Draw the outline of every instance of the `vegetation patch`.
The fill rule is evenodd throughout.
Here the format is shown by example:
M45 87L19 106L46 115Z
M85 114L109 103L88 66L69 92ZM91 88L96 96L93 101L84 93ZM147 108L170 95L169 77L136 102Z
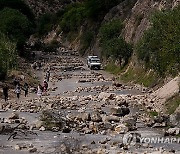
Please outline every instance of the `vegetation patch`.
M76 4L76 5L69 7L68 7L60 20L60 25L62 29L64 32L77 31L78 29L82 24L85 20L86 16L85 15L85 7L81 4Z
M114 20L109 22L101 26L100 31L100 45L102 48L102 55L106 57L107 58L111 57L112 58L115 60L119 60L121 65L125 66L128 62L129 58L130 58L132 53L132 49L131 45L125 42L125 41L120 35L121 32L123 27L122 21L118 20Z
M9 8L17 10L26 16L27 16L28 19L32 22L36 21L35 20L35 18L30 8L25 4L23 0L0 0L0 10L3 10L5 8Z
M39 17L37 24L37 32L38 36L42 36L46 34L50 31L51 31L53 27L57 22L57 18L56 14L47 13Z
M158 116L158 112L154 111L150 111L149 113L151 117L153 117Z
M81 46L82 46L80 50L80 54L83 55L85 53L86 49L88 49L90 46L94 38L94 36L93 32L89 31L87 31L83 33L80 39L81 41Z
M121 74L120 79L121 80L125 82L129 82L132 81L132 82L140 84L146 87L154 87L158 82L160 78L157 73L151 70L148 72L142 68L138 67L140 68L134 67L136 68L131 67L130 66L126 72Z
M112 62L110 63L105 66L105 70L108 72L113 73L111 74L117 75L121 73L122 72L122 68L116 65Z
M3 33L8 35L8 36L11 40L15 40L17 42L17 46L18 48L22 48L27 38L32 32L33 31L31 22L30 22L26 16L17 10L9 8L4 8L4 9L0 11L0 31Z
M172 10L161 11L157 12L153 15L151 19L152 25L150 29L146 31L143 37L139 42L136 49L138 54L139 59L144 61L146 65L147 68L152 68L158 72L161 76L163 76L167 74L177 75L179 70L180 70L180 41L180 21L179 23L180 15L180 7L177 8Z
M173 114L177 108L178 106L179 108L180 102L180 94L178 94L172 97L168 100L167 101L165 106L167 110L168 115L169 114Z
M17 63L16 64L17 54L16 47L16 43L12 42L9 38L4 35L5 34L0 33L0 80L4 79L6 77L8 70L15 68Z

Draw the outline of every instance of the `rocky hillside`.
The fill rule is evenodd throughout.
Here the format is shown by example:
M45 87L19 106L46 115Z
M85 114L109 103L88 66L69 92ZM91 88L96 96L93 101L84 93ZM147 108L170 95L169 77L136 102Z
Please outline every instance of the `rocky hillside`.
M179 7L176 7L180 4L179 0L121 0L105 1L101 0L97 1L93 0L87 1L55 1L44 1L40 0L36 1L30 0L26 1L37 17L38 16L48 12L55 13L50 15L42 16L42 19L38 23L37 33L41 38L41 42L48 44L52 47L57 47L62 45L75 50L79 51L81 55L95 54L100 56L106 62L111 60L116 61L116 64L122 68L132 63L140 64L139 63L138 59L141 60L144 66L141 68L147 67L150 72L150 77L152 76L151 72L155 71L159 75L161 76L169 74L178 74L179 62L178 56L173 57L173 55L179 54L178 49L179 32L178 28L179 24L178 20L179 18ZM170 59L168 53L172 52L172 57ZM158 76L154 76L153 80ZM160 30L157 29L162 26ZM170 48L174 45L173 49ZM154 37L157 39L152 39Z
M62 9L67 5L76 1L71 0L24 0L26 4L30 7L32 11L35 15L37 17L38 17L43 14L48 13L55 13Z
M180 4L180 1L178 0L169 0L171 1L163 0L127 0L112 8L106 15L103 22L107 22L114 19L120 19L124 21L125 26L122 32L122 34L125 40L130 43L136 44L140 39L143 35L145 30L147 30L150 26L150 20L149 20L153 12L157 11L155 10L160 10L160 11L168 9L172 9Z
M165 0L138 0L135 4L131 11L131 15L125 20L124 37L127 42L137 43L137 42L142 36L145 30L150 26L150 22L149 19L152 14L155 10L160 10L171 9L180 4L180 1L178 0L169 1Z

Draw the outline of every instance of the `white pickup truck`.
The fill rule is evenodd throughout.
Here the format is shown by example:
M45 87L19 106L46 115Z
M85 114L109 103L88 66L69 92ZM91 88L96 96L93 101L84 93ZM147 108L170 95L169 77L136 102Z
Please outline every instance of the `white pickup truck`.
M88 56L87 60L87 64L90 69L100 69L101 67L100 59L96 56Z

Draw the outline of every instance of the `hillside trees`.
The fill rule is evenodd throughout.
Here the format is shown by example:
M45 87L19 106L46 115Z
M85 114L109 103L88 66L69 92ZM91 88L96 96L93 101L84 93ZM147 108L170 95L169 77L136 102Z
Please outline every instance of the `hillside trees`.
M144 34L144 36L140 42L138 43L137 48L138 58L141 60L145 61L146 67L152 68L158 72L162 75L165 75L165 73L173 74L177 74L180 69L180 16L180 7L177 8L173 10L169 10L162 12L156 12L152 17L151 22L152 20L152 25L150 29Z
M123 27L123 25L121 21L119 20L113 20L101 26L100 31L100 40L102 49L102 53L106 58L111 57L115 60L117 60L118 59L121 64L123 59L124 61L124 65L126 65L127 64L130 57L132 53L132 49L131 45L125 42L125 41L120 34Z
M32 24L25 15L20 12L17 10L9 8L4 8L4 9L0 11L0 31L8 36L11 40L15 40L17 42L17 46L20 50L22 48L25 42L25 41L32 32Z
M17 10L26 16L27 16L28 19L32 22L36 21L35 20L35 18L31 10L24 2L25 1L19 0L0 0L0 11L4 9L5 8L11 8Z
M0 79L4 79L7 73L7 71L15 67L16 65L17 54L16 49L16 43L12 42L9 38L4 35L5 34L0 33Z

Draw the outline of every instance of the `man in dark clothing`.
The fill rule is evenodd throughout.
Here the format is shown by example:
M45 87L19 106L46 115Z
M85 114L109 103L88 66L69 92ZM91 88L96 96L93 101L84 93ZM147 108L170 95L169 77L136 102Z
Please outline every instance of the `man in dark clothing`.
M29 87L27 83L24 84L25 97L27 97L28 93L28 91Z
M9 89L7 85L6 84L3 88L3 91L5 102L8 100L8 89Z
M19 84L19 80L15 78L13 82L13 83L15 87Z
M45 79L46 77L47 82L49 82L50 75L50 71L47 71L46 74Z

